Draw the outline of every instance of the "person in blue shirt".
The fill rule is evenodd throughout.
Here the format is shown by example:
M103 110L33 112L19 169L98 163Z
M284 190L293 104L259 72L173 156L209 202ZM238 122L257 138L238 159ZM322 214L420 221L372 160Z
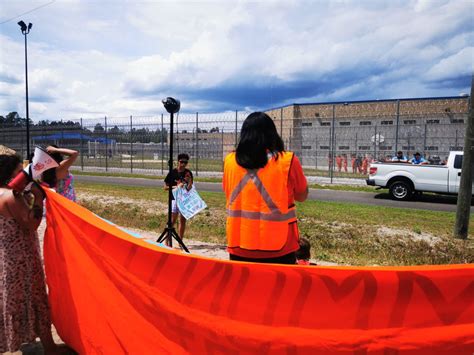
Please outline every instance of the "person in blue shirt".
M410 161L411 164L417 165L421 165L428 164L428 162L423 158L419 152L416 152L414 155L414 156Z
M408 162L408 160L406 156L404 156L402 151L398 151L396 155L392 159L393 162Z

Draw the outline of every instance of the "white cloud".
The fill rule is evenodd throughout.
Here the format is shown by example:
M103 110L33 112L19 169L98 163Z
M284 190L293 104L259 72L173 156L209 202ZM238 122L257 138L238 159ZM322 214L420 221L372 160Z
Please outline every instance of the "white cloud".
M23 18L35 24L28 38L30 97L43 100L31 102L31 117L70 117L142 114L147 115L162 112L159 98L172 94L190 96L182 104L183 110L201 110L214 111L213 104L233 102L232 93L222 99L222 89L236 87L254 87L278 89L278 85L298 85L302 81L313 82L321 91L288 92L288 99L275 104L305 100L341 100L403 97L411 96L450 95L467 88L431 88L430 81L457 78L472 71L473 5L468 1L430 1L403 2L375 1L314 2L310 1L225 1L185 1L136 2L58 1ZM24 113L24 71L23 42L15 21L0 25L0 111L17 110ZM3 18L14 16L41 4L32 0L24 2L2 2ZM235 107L226 106L229 110L257 106L250 99ZM212 90L212 96L199 96L207 90Z
M442 59L438 62L433 65L427 72L425 76L427 80L437 80L451 78L456 77L462 75L471 75L474 71L474 47L467 47L452 55L448 57Z

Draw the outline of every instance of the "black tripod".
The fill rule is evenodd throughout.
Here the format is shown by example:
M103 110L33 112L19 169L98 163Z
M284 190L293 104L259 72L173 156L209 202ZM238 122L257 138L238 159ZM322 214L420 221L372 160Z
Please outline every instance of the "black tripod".
M172 221L172 201L173 197L172 192L172 186L169 186L168 193L168 218L167 225L164 230L160 236L157 240L158 243L161 243L166 240L166 245L172 246L172 241L173 237L176 240L183 250L189 253L189 251L178 234L173 226ZM173 167L173 123L174 113L178 112L180 108L180 101L170 97L163 100L164 108L170 113L170 133L169 156L169 174L171 175Z

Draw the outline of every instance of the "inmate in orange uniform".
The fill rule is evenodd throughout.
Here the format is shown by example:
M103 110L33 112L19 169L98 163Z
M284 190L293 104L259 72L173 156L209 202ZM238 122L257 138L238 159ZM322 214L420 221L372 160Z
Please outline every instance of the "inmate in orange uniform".
M341 172L342 166L342 157L341 155L337 155L336 159L336 163L338 171L339 172Z
M368 158L366 157L365 156L362 162L362 167L361 169L363 174L366 175L367 175L368 171Z
M293 153L285 152L279 155L279 159L276 163L273 156L264 168L257 170L257 176L263 178L268 169L276 170L284 167L286 159L288 164L287 171L287 179L283 178L279 181L272 180L269 184L267 179L263 184L265 189L271 194L271 192L286 187L287 195L287 201L289 210L294 209L294 195L302 193L307 190L307 182L298 158ZM258 243L254 244L250 247L242 245L247 242L240 240L240 245L232 245L236 243L228 234L236 232L229 231L229 224L235 223L231 219L236 218L229 215L227 220L228 244L228 252L239 257L253 259L276 258L296 251L299 247L298 241L299 233L295 217L288 224L286 239L280 247L276 250L261 250L264 249L272 249L262 244L256 247ZM238 165L235 160L235 154L231 153L226 158L224 167L223 188L226 195L228 205L232 198L233 191L246 173L246 170ZM252 198L259 199L260 197L255 194L247 194L245 198ZM264 223L256 224L260 231L264 231ZM258 230L254 230L256 238L258 234ZM231 227L231 229L242 228L240 227ZM253 184L250 180L246 184Z

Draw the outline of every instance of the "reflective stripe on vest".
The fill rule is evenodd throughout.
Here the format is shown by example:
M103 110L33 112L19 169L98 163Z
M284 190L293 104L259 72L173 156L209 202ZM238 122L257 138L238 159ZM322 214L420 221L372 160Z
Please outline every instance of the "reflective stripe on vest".
M260 211L244 211L227 209L228 216L232 217L271 221L286 221L293 218L296 218L296 213L295 209L292 209L286 213L283 214L276 205L267 191L257 174L257 170L247 170L247 173L234 190L229 201L228 206L231 206L232 204L250 180L253 181L260 193L264 201L271 211L271 213L264 213Z
M288 176L293 153L283 152L276 161L272 159L266 167L258 170L246 170L236 164L235 153L231 153L225 160L225 169L227 173L225 180L225 190L228 197L227 206L227 232L228 246L251 250L259 250L274 251L279 250L285 245L288 234L288 224L296 220L296 212L294 207L288 208ZM273 194L277 200L272 199L260 176L265 176L267 183L278 184L277 195L273 189ZM255 202L253 210L245 210L240 207L245 202L235 203L240 198L244 198L247 206ZM259 196L244 191L250 184L254 185ZM269 211L261 211L261 205L257 201L261 199ZM237 179L241 179L236 183Z

